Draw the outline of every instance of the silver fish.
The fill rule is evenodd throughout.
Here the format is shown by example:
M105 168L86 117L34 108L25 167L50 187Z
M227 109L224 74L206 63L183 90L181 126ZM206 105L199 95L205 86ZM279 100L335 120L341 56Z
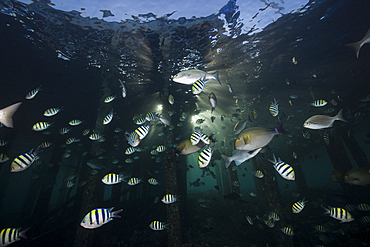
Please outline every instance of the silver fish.
M124 83L123 81L119 79L119 81L121 85L120 87L122 88L122 96L124 99L127 95L126 89L124 85L125 81Z
M364 44L369 43L370 43L370 28L365 35L360 41L348 44L345 45L351 48L355 51L357 59L359 56L359 54L360 50Z
M20 102L18 103L16 103L0 110L0 123L7 127L12 128L13 128L13 121L12 117L13 115L17 110L22 103Z
M211 74L201 70L195 69L190 69L188 70L182 71L178 73L173 77L173 81L177 82L178 83L189 85L191 85L199 79L203 78L204 80L213 79L217 81L220 85L222 85L219 79L219 73L217 70L215 73Z
M216 96L212 91L209 96L209 101L212 108L211 112L211 114L216 107L217 105L217 100Z
M262 148L259 148L251 152L240 150L235 150L234 149L233 154L231 157L221 154L221 157L224 159L226 168L228 168L233 160L234 162L235 160L235 165L238 166L247 160L252 158L257 155Z
M335 120L339 120L345 122L347 122L347 120L345 120L342 114L343 109L341 109L336 116L332 117L324 115L315 115L306 120L304 124L303 123L303 127L310 129L320 129L332 127Z

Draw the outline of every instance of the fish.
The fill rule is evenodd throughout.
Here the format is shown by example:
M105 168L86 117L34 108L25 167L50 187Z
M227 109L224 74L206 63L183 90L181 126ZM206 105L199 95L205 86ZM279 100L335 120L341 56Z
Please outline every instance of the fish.
M0 110L0 123L9 128L13 128L13 120L12 118L14 114L18 109L22 103L23 102L20 102L13 104Z
M105 184L110 185L117 184L123 181L124 182L128 182L125 179L128 177L125 177L121 174L110 173L108 174L107 174L102 178L102 182Z
M307 131L303 131L302 134L305 139L310 139L310 133Z
M40 146L38 146L35 151L33 149L28 152L27 152L16 157L11 164L11 168L10 171L13 172L18 172L22 171L26 169L38 158L37 155L41 152L40 150Z
M370 43L370 28L362 39L358 41L353 43L347 44L345 45L347 46L354 50L356 54L357 59L359 58L359 54L360 50L364 44L369 43Z
M197 119L196 122L196 124L201 124L206 120L204 119Z
M196 95L200 94L203 90L205 86L210 80L205 80L202 78L197 80L192 84L192 89L191 89L193 94Z
M278 102L274 97L274 102L271 102L269 109L270 112L273 117L276 117L277 116L279 112L278 108L278 104L279 100Z
M203 150L200 154L198 158L198 164L199 168L203 168L207 167L209 163L211 160L213 152L212 152L211 148L207 148Z
M304 209L305 205L308 202L304 200L306 199L304 197L303 199L293 204L292 209L293 213L299 213Z
M356 207L358 210L363 211L370 211L370 206L369 205L365 203L360 203L362 204L358 204Z
M241 131L245 129L246 125L248 122L248 120L246 120L242 122L241 121L237 122L235 126L234 127L234 135L238 135Z
M219 72L217 71L214 73L208 73L204 71L196 69L188 69L190 70L185 70L180 72L173 76L172 80L178 83L189 85L193 84L194 82L202 78L205 80L212 79L216 80L220 85L222 85L219 79Z
M281 228L281 231L285 234L289 236L293 236L294 234L292 228L287 226L288 227L285 227Z
M258 115L256 108L255 110L254 108L252 112L253 118L253 119L257 119Z
M154 178L149 178L148 181L149 184L153 185L157 185L160 183Z
M325 145L329 145L330 144L330 140L329 133L326 131L324 131L323 136L323 138Z
M141 178L132 177L132 179L131 177L127 183L128 185L133 186L139 184L141 182L142 182L143 179Z
M193 145L192 145L191 141L187 139L182 141L176 146L176 153L180 155L188 155L197 152L205 146L206 144L202 142L197 143L199 144Z
M9 157L5 154L1 153L0 156L0 164L3 163L7 162L9 159Z
M329 128L333 126L334 121L339 120L344 122L348 122L349 121L345 120L342 113L343 109L341 109L336 116L332 117L324 115L315 115L311 117L304 122L303 127L310 129L318 129Z
M158 116L157 113L153 112L148 112L146 115L145 119L148 121L153 121L157 120Z
M118 79L120 83L120 87L122 90L122 96L124 99L127 95L127 92L124 84L125 82L119 79Z
M74 126L80 125L82 122L81 120L75 119L73 121L72 119L69 123L69 125Z
M344 177L344 182L350 184L355 185L359 185L366 186L364 185L370 184L370 178L369 169L365 167L360 167L362 168L355 168L348 171L347 172Z
M55 108L50 108L46 110L45 111L43 115L49 117L56 115L61 109L62 108L53 107Z
M297 57L293 57L292 59L292 63L295 65L297 65L298 62L296 58Z
M89 137L89 139L94 141L97 140L101 139L101 138L104 136L99 133L92 133Z
M21 232L19 228L5 228L0 231L0 246L6 246L10 244L14 243L20 240L21 240L21 238L27 239L26 234L25 236L26 231L30 228L28 228L22 231Z
M216 96L212 91L209 96L209 101L212 108L211 113L213 112L217 105L217 100Z
M25 98L28 99L33 99L36 95L41 89L41 84L40 86L35 89L34 89L27 94Z
M44 142L40 144L41 149L42 148L46 148L51 146L53 144L49 142Z
M249 224L252 225L253 225L253 221L251 217L250 216L246 216L246 218Z
M82 134L84 135L82 136L85 136L89 134L90 133L90 129L85 129Z
M51 124L48 122L39 122L35 124L34 124L32 128L35 131L42 131L50 127Z
M171 194L166 194L162 199L161 201L165 204L170 204L176 202L178 200L178 196Z
M169 95L168 100L168 101L172 106L174 103L174 99L173 95Z
M129 145L133 147L137 147L138 146L140 142L140 138L138 134L135 132L133 132L130 134L125 133L126 140L127 140Z
M166 149L166 146L162 145L158 145L160 146L157 146L156 151L159 153L166 151L167 147Z
M320 232L326 232L325 228L321 225L317 225L313 228L316 228L314 229Z
M128 155L129 155L135 152L136 150L136 148L129 146L131 147L129 147L125 150L125 154Z
M233 93L233 90L230 83L227 83L228 89L230 93Z
M349 212L342 208L336 207L331 207L325 208L324 206L320 206L325 210L324 214L328 214L333 218L339 220L343 223L344 222L350 222L354 220L354 219Z
M234 149L233 154L231 157L221 154L221 157L224 159L225 163L225 167L228 168L233 160L234 162L235 160L235 165L238 166L247 160L251 159L252 158L257 155L262 148L258 148L258 149L252 151L252 152L241 150L235 150Z
M154 220L156 221L151 222L149 226L152 230L162 230L167 229L168 225L170 225L169 223L167 224Z
M74 182L72 181L67 181L66 184L67 189L68 188L72 188L74 186Z
M205 185L205 183L204 182L200 182L200 178L197 178L199 179L195 179L197 180L192 183L190 181L189 184L190 184L189 187L193 186L194 187L201 187Z
M290 134L290 132L285 131L283 127L283 122L281 122L278 126L273 129L269 129L258 127L249 128L244 130L238 135L236 140L235 143L235 149L247 151L252 151L262 147L264 147L268 145L274 137L275 135L286 134Z
M275 212L271 212L268 216L269 219L271 219L276 222L279 221L280 221L280 219L279 215Z
M83 219L80 224L83 227L87 229L94 229L100 227L105 224L109 222L115 218L120 218L122 217L117 214L123 211L123 209L120 209L116 211L112 212L114 208L114 207L110 208L97 208L90 211Z
M257 171L252 171L252 173L255 177L259 178L263 178L264 176L263 172L259 170L255 170Z
M110 123L112 121L113 117L113 109L111 109L111 111L105 116L103 120L103 124L106 125Z
M279 157L277 161L276 158L274 154L273 155L273 160L268 160L275 165L274 166L274 167L277 172L285 179L290 180L295 180L295 173L293 168L288 164L284 162L283 162Z
M104 99L104 103L109 103L113 101L116 97L117 96L109 96Z
M140 126L136 129L135 129L134 133L135 131L138 135L140 139L141 140L145 138L149 132L151 126L150 124L146 124L141 126Z
M71 129L68 127L62 127L59 131L60 134L63 135L68 133L68 131L69 133Z
M315 107L321 107L327 105L328 102L324 100L317 100L313 102L309 105L311 105Z

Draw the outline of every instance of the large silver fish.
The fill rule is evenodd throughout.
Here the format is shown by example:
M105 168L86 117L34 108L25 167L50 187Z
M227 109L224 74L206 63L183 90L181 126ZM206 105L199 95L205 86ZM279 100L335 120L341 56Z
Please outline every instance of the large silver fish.
M203 148L206 144L204 142L200 142L196 145L192 145L191 141L187 139L180 142L180 143L176 148L176 153L178 153L180 155L186 155L194 153L198 151Z
M268 129L259 127L249 128L244 130L238 135L236 140L235 143L235 149L236 149L247 151L251 151L264 147L269 144L275 135L284 134L291 134L283 129L283 123L285 122L281 122L276 128L272 129Z
M219 79L219 72L217 71L214 73L208 73L204 71L196 69L188 69L190 70L185 70L178 73L173 77L173 81L177 82L178 83L189 85L191 85L198 80L201 79L207 80L212 79L216 80L220 85L222 85Z
M17 110L22 103L20 102L18 103L16 103L0 110L0 123L1 123L5 126L11 128L13 128L13 121L12 117L13 115Z
M306 128L311 129L320 129L332 127L335 120L339 120L342 121L347 122L347 120L345 120L342 114L342 110L344 109L341 109L336 116L332 117L324 115L315 115L306 120L304 124L302 125Z
M348 44L345 45L351 48L355 51L357 59L359 56L359 54L360 50L364 44L369 43L370 43L370 28L365 35L360 41Z
M262 148L259 148L251 152L240 150L235 150L234 149L233 154L231 157L221 154L221 157L224 159L226 168L228 168L233 160L234 161L235 161L236 166L238 166L247 160L251 159L252 158L258 154Z

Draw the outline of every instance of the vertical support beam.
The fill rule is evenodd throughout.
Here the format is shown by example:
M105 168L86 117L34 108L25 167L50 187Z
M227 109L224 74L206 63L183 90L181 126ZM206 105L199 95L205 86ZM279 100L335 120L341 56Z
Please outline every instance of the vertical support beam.
M370 164L365 153L354 137L352 133L352 129L347 130L343 128L339 128L337 129L336 129L340 134L343 139L343 140L351 154L353 158L356 162L359 168L360 167L364 167L369 168Z

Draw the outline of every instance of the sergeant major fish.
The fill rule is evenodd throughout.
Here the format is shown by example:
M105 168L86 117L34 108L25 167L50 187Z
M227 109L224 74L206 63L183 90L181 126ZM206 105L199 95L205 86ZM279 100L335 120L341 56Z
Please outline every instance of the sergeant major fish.
M28 168L37 158L37 154L41 152L40 150L39 152L40 147L39 145L35 151L33 149L30 151L26 153L20 155L15 158L11 164L11 172L19 172L24 170Z
M113 207L109 209L107 208L100 208L94 209L87 214L83 219L80 224L83 227L87 229L94 229L102 226L102 225L107 223L111 221L114 217L118 218L122 217L116 214L120 213L124 209L120 209L116 211L112 212L112 210L115 208Z

